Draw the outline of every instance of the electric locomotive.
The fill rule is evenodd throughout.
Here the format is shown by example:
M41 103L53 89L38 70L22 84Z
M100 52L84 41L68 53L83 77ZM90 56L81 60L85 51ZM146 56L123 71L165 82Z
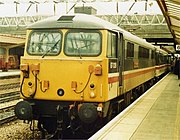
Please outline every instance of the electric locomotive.
M80 127L84 131L89 132L97 129L101 124L110 120L113 115L121 111L122 107L128 105L131 101L142 93L146 86L152 84L155 77L157 48L143 40L131 34L115 25L91 15L78 14L76 15L65 15L49 18L35 23L27 28L27 34L24 55L21 59L21 63L20 67L21 73L21 89L20 87L21 96L24 100L18 103L15 108L15 113L18 118L24 120L38 120L38 128L42 131L46 131L50 134L60 133L61 135L65 129L71 128L74 132L79 131ZM167 71L166 62L163 62L163 71L160 75ZM159 66L158 70L162 69Z

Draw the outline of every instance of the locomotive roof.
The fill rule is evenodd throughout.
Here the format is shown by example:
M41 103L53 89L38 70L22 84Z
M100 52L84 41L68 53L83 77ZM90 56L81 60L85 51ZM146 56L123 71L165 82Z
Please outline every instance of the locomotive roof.
M70 28L87 29L110 29L110 30L114 29L118 29L118 26L115 25L111 23L96 17L91 15L80 14L77 14L73 15L66 15L51 17L37 22L33 24L26 28L31 29L44 29L49 28L53 29L62 28Z
M64 15L51 17L37 22L27 27L27 29L64 29L62 28L69 29L100 29L115 30L120 32L123 33L124 38L132 41L137 44L142 45L148 48L155 49L155 46L136 36L122 29L118 26L109 22L99 18L95 16L83 14L75 14L73 15Z

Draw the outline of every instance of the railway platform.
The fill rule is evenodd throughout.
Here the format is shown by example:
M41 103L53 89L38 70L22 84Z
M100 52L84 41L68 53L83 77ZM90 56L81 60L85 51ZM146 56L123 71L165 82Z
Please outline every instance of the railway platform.
M173 74L169 74L151 88L133 103L127 108L112 120L88 140L110 140L108 139L115 140L171 140L180 140L180 89L179 84L180 80L178 80L177 76Z
M9 71L5 72L0 71L0 79L7 78L19 77L20 75L20 70L7 70Z

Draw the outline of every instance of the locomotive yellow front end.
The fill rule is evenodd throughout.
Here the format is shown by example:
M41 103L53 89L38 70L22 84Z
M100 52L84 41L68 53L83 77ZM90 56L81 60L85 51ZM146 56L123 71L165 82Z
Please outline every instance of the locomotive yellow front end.
M102 48L102 32L98 31L78 30L58 30L53 32L41 31L29 31L30 38L26 48L27 54L21 59L22 85L22 97L27 98L34 98L38 100L71 101L77 101L98 102L104 100L102 95L103 91L102 87L103 83L101 82L106 82L102 75L107 72L106 68L102 69L105 64L107 60L103 59ZM39 42L48 42L44 45L46 48L40 43L40 46L38 46ZM39 38L38 43L36 43L32 38ZM65 36L63 39L63 34Z
M93 125L99 125L100 120L107 115L107 110L105 114L103 109L107 108L104 103L108 100L108 77L108 60L106 57L106 53L107 37L107 30L101 29L61 28L51 29L41 27L42 29L37 28L27 29L27 39L24 56L21 59L21 64L20 68L21 72L21 89L20 87L21 97L25 100L18 103L15 108L15 113L18 118L24 120L38 120L38 127L42 132L44 129L49 133L54 133L58 131L62 131L70 126L72 130L77 131L79 127L87 131L94 130L95 126Z

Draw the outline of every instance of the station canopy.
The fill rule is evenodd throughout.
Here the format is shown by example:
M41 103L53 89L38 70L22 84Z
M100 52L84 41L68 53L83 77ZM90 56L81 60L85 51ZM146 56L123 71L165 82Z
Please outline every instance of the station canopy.
M25 38L23 37L19 37L11 35L7 34L9 35L4 34L0 34L0 48L11 48L23 46L22 47L25 45Z
M36 15L47 14L56 15L57 13L61 13L65 12L66 13L70 12L71 14L73 8L79 5L90 5L100 10L96 13L104 16L109 17L110 14L115 13L113 17L117 17L116 20L123 19L122 21L127 21L129 30L128 31L132 30L134 34L141 37L138 33L143 34L143 38L149 38L144 35L154 35L156 30L157 35L161 34L162 35L171 35L171 39L173 40L173 44L169 44L174 48L174 44L180 44L180 0L7 0L0 0L0 26L2 32L4 27L8 27L7 28L11 27L19 28L22 23L26 26L31 22L28 21L39 21L36 19L32 19L27 21L29 15ZM0 47L8 47L10 48L18 46L24 46L25 38L18 37L9 35L0 35ZM159 25L152 26L154 21L158 16L159 18L159 13L163 14L166 20L168 26L167 28L168 32L165 34L166 29L164 26L164 22L157 24ZM133 23L135 21L139 22L136 26L132 24L129 25L129 23ZM109 7L111 2L114 2L113 7ZM148 29L153 32L146 32L147 28ZM166 39L170 37L160 37L166 40ZM145 25L143 27L143 21L145 21ZM121 19L119 14L123 15ZM100 5L96 3L96 2L100 2ZM138 17L142 17L139 21ZM157 22L161 19L157 18ZM163 29L160 31L156 29ZM6 30L6 34L7 32L10 30ZM156 14L154 16L151 14ZM12 25L11 23L16 23ZM123 27L123 24L120 25ZM14 15L14 17L10 16ZM149 18L150 16L152 20ZM154 29L150 29L154 27ZM169 31L168 29L169 26ZM126 29L128 28L123 28Z
M163 14L167 22L169 29L171 32L175 40L176 44L180 44L180 0L157 0L159 7L160 7Z

